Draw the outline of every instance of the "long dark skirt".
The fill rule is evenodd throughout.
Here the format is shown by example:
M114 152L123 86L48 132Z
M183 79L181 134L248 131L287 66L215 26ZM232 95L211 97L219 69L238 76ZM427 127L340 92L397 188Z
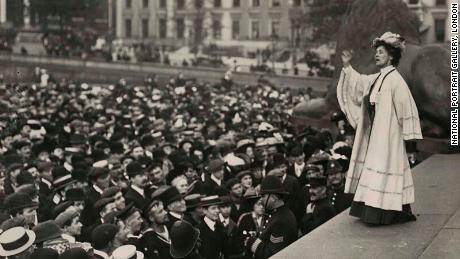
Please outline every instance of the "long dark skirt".
M402 211L386 210L365 205L365 202L357 202L353 201L350 210L350 215L356 217L360 218L364 222L369 224L380 225L387 225L391 224L402 223L410 221L415 221L416 219L415 215L412 213L411 209L410 204L403 205Z

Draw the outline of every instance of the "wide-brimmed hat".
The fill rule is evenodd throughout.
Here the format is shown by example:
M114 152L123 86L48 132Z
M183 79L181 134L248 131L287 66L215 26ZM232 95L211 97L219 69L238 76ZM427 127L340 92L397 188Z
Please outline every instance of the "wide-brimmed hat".
M236 146L236 150L243 151L244 151L243 149L249 146L255 147L255 142L251 139L243 139L239 141L238 141Z
M133 245L123 245L114 250L112 253L111 259L142 259L144 258L144 254L141 252L136 250L136 247Z
M14 193L7 196L4 201L3 206L4 209L10 211L19 209L30 208L38 208L38 203L32 201L32 199L27 194L23 193L17 193Z
M237 177L240 181L244 176L249 175L252 177L253 177L253 174L251 170L244 170L240 172L236 175L236 179Z
M223 203L222 202L221 198L217 195L211 195L213 196L208 196L201 198L200 202L203 207L207 207L215 205L219 205Z
M80 214L78 210L74 207L72 207L59 214L55 219L56 224L60 227L63 228L67 222L68 222L72 219L79 216Z
M36 238L34 243L40 243L60 237L63 233L58 224L53 220L47 220L49 221L42 222L37 225L33 229L36 235Z
M29 248L34 242L36 237L34 232L30 230L26 230L25 228L21 227L15 227L10 229L9 229L4 232L0 235L0 256L7 257L19 254Z
M170 204L176 201L183 199L177 188L173 186L171 186L158 196L158 197L163 203L166 208L169 204Z
M196 194L191 194L184 197L184 201L185 199L187 209L190 209L195 208L201 206L201 198L206 197L200 194L194 193Z
M379 37L374 39L371 46L375 48L378 44L382 42L395 48L403 50L405 47L405 39L398 34L390 32L385 32L384 34Z
M289 194L285 189L283 186L281 181L279 177L272 175L268 175L262 180L260 193L263 195L264 194L279 194L284 195Z
M170 233L171 240L170 251L170 255L174 258L184 258L192 252L199 237L200 233L199 229L195 228L189 223L186 221L180 220L182 221L176 221L171 228Z
M92 232L92 244L94 248L100 250L105 248L115 237L118 231L118 227L116 226L117 225L104 223L100 225L96 226Z
M211 173L214 172L218 171L223 169L224 167L225 162L223 160L219 159L215 159L210 161L207 167L207 171Z

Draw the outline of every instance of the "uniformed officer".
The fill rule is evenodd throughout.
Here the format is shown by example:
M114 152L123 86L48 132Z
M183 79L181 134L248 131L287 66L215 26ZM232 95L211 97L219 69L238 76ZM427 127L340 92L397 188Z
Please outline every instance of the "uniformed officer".
M335 209L332 205L327 195L327 190L326 186L327 182L327 178L323 176L314 176L309 179L310 183L310 190L309 188L311 203L307 205L306 214L303 218L301 228L303 234L307 234L316 228L336 215Z
M330 186L328 195L330 199L332 205L336 209L337 214L343 211L348 208L351 204L353 200L353 194L348 193L344 193L344 175L343 170L340 164L337 160L330 160L328 163L326 173L327 174L328 186Z
M270 214L264 229L259 237L249 237L246 241L246 247L248 251L254 255L254 258L268 258L283 249L296 240L298 236L297 231L297 224L296 219L293 213L284 202L283 197L287 193L283 187L280 179L274 175L270 175L265 177L261 184L261 200L267 213Z

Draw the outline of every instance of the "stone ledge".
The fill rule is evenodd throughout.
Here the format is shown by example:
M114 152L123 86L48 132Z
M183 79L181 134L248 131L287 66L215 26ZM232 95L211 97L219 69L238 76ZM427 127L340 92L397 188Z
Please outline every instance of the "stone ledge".
M457 258L460 253L460 230L456 228L460 227L460 189L458 185L460 178L459 170L460 166L460 155L434 155L423 162L413 170L416 197L416 201L412 208L417 217L417 221L403 224L372 227L350 216L346 210L315 230L272 257L273 259L310 258L348 258L352 259L361 258L370 258L377 259L381 258L404 259L413 258Z

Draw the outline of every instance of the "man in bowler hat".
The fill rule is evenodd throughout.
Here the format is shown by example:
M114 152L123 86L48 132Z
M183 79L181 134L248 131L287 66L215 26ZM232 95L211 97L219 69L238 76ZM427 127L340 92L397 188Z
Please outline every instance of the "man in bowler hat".
M148 183L148 179L145 173L145 169L138 161L134 161L127 165L126 170L130 180L131 184L127 191L125 195L126 204L133 203L136 208L143 210L148 204L148 198L145 189Z

